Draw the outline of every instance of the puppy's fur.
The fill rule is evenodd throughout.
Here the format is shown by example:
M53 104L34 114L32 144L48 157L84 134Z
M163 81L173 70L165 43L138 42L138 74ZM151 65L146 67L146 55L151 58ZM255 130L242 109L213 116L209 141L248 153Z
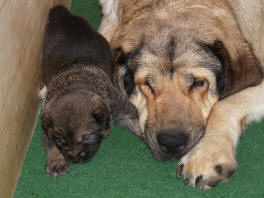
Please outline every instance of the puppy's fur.
M68 166L70 163L85 162L91 159L99 147L101 140L107 136L111 129L112 121L116 122L120 126L132 131L139 130L137 109L112 85L112 64L113 64L110 47L107 42L102 36L95 32L83 18L70 14L68 10L61 6L57 6L51 9L44 37L43 60L43 81L45 86L40 94L44 103L43 106L42 123L43 131L43 145L47 155L46 172L53 176L62 175L69 171Z
M115 54L115 62L116 68L114 76L115 82L120 89L127 94L130 100L137 108L139 112L142 134L138 134L148 145L156 159L162 161L180 158L190 152L201 138L204 142L209 136L203 138L209 120L213 119L210 115L215 104L220 101L244 89L258 85L262 82L263 76L260 64L251 47L243 35L237 20L242 18L234 10L240 3L226 0L205 0L201 1L189 0L100 0L104 15L99 31L108 39ZM194 165L197 161L193 160L188 165L188 157L183 158L179 166L178 177L182 171L191 184L205 188L216 185L220 182L225 180L234 172L236 165L234 158L234 148L239 135L226 133L223 137L211 142L205 142L218 150L224 150L222 155L215 155L214 163L210 164L210 172L204 177L200 176L199 171L192 175L190 170L195 170ZM210 160L204 160L203 171L208 165ZM206 156L211 160L213 156Z

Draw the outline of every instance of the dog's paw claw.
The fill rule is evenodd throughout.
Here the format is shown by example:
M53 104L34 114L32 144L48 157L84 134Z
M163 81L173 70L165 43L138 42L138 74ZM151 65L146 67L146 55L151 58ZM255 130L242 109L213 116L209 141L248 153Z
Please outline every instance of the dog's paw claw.
M191 182L190 181L188 177L185 177L184 180L184 184L187 185Z
M220 165L216 165L215 168L216 173L220 176L224 175L223 174L223 167Z
M203 180L203 176L201 175L199 176L195 179L195 185L196 187L200 185Z
M184 165L183 164L179 164L177 168L177 174L176 172L177 178L178 179L180 179Z

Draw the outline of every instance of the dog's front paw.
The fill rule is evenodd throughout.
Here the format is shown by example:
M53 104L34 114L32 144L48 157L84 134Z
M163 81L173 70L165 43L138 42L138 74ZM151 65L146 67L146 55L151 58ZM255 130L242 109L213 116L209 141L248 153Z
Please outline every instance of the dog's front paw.
M58 159L54 159L47 162L45 168L46 173L47 173L54 177L61 176L62 176L67 173L69 172L69 168L65 160L66 159L60 158Z
M181 178L180 177L182 173L184 177L184 183L196 187L203 189L208 189L215 186L220 183L227 181L230 176L234 173L237 167L237 163L235 157L234 149L228 145L222 144L216 141L206 141L201 140L201 141L195 148L182 158L178 166L177 174L177 178Z

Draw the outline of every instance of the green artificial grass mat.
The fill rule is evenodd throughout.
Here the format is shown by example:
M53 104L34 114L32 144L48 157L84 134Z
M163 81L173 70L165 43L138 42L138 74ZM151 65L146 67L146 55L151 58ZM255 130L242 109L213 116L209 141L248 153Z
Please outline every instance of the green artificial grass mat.
M17 198L208 198L263 198L264 196L264 134L264 121L260 124L251 124L241 141L238 148L238 160L239 168L229 181L205 192L188 186L184 185L182 179L177 181L176 176L177 161L160 163L153 158L149 149L134 135L114 126L110 136L103 141L99 150L95 156L90 162L83 164L74 164L70 166L70 173L62 177L53 178L44 172L45 158L45 154L41 145L41 125L39 119L33 136L32 141L27 153L20 178L18 183L14 197ZM83 16L91 23L94 28L98 28L101 16L100 9L96 0L73 0L71 10L74 13Z

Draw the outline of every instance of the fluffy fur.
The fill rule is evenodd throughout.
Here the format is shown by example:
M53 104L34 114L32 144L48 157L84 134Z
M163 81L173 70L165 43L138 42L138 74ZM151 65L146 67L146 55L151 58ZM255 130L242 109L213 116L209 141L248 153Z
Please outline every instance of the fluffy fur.
M113 71L111 50L106 40L99 34L95 32L83 18L73 15L65 8L61 6L56 6L50 11L44 39L43 56L43 81L45 85L40 94L43 102L42 122L43 132L43 145L47 155L46 172L54 176L62 175L69 171L68 167L69 163L85 162L89 161L94 155L98 149L102 139L108 136L113 122L131 131L136 131L140 130L138 124L138 114L136 108L127 100L126 96L122 94L113 86L112 79Z

